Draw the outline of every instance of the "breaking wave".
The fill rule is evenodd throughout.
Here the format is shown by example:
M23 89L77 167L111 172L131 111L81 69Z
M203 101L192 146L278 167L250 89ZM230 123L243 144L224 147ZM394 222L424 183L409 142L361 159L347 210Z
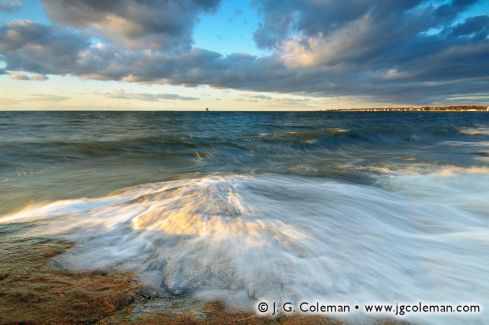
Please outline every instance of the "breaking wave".
M478 127L473 127L471 128L467 127L463 128L459 128L459 131L464 134L469 135L478 135L489 136L489 128L485 126L476 126Z
M77 245L56 259L56 264L73 270L116 269L135 271L142 282L173 294L192 293L201 298L222 299L233 305L251 309L255 300L288 299L294 301L305 299L356 304L383 302L423 302L488 304L489 265L486 254L489 250L488 175L482 174L451 175L450 177L435 175L419 177L408 175L379 178L378 186L365 186L311 178L272 176L219 175L141 185L101 198L58 201L46 205L28 208L0 219L1 223L24 222L33 223L28 235L62 237L75 241ZM426 318L412 318L425 322L456 323L456 319L430 315ZM468 317L463 321L478 323L481 319Z
M441 165L417 163L413 163L408 165L404 164L384 163L384 164L369 166L360 166L350 167L354 170L372 172L378 174L383 174L391 176L415 176L428 175L437 176L450 176L470 174L489 174L489 167L485 166L465 166L445 165Z

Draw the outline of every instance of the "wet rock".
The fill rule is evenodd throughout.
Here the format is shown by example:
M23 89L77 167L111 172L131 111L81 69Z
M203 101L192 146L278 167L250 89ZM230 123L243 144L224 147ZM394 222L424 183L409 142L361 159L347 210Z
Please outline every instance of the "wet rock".
M149 300L155 299L160 297L162 296L161 293L154 289L147 287L140 287L142 288L138 288L136 293L141 297L144 299Z
M129 294L118 299L118 300L115 305L116 305L116 309L119 310L124 308L134 303L135 302L135 298L133 294Z
M91 274L94 276L106 276L110 273L104 270L94 270L96 271L92 271Z
M52 258L72 247L72 243L61 241L51 241L31 239L18 240L8 236L0 236L0 255L2 259L0 266L0 279L1 283L0 324L30 323L35 324L147 324L313 324L342 324L342 322L325 318L295 316L279 318L264 318L251 313L227 310L223 304L216 302L205 303L187 294L175 296L160 290L140 286L133 278L132 274L112 271L100 271L75 273L65 269L53 267Z

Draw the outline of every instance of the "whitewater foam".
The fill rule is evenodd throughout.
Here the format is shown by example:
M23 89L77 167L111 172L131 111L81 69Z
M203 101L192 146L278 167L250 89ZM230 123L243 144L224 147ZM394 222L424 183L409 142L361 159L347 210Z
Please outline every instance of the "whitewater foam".
M485 166L466 166L444 165L416 163L412 163L407 165L405 164L384 163L384 164L369 166L352 166L351 168L355 170L373 172L379 174L383 174L391 176L430 176L428 175L437 176L455 176L467 174L472 174L489 175L489 167Z
M489 136L489 128L486 126L475 126L477 127L467 128L459 128L459 132L460 132L467 135L480 135Z
M229 175L197 178L141 185L103 198L60 201L22 211L0 219L0 223L31 222L27 235L59 236L78 242L75 247L56 259L58 264L73 270L118 269L135 271L142 282L176 294L191 292L199 297L224 299L230 304L252 309L256 300L300 300L305 299L356 304L382 302L435 302L451 304L473 302L486 306L489 301L489 265L486 258L489 245L489 226L487 196L487 185L461 187L465 180L444 177L419 184L419 178L411 176L390 177L379 187L341 183L337 181L273 176L247 176ZM457 323L454 317L415 315L410 320L426 323ZM480 200L473 200L471 209L460 203L459 199L476 195ZM487 315L464 318L467 322L480 323ZM429 196L417 195L429 191ZM476 178L467 184L475 184Z

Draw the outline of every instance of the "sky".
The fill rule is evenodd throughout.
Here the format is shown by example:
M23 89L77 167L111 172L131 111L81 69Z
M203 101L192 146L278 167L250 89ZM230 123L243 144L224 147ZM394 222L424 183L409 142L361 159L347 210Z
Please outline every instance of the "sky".
M168 0L0 0L0 110L36 109L117 110L201 110L208 106L211 110L315 110L337 108L468 104L489 105L489 1L465 0L399 0Z

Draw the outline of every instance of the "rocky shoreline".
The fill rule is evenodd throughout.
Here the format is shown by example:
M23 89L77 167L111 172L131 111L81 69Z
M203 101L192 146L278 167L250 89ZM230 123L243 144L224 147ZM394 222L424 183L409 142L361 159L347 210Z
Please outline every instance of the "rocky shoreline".
M57 267L52 259L74 245L67 241L42 238L26 238L17 234L26 226L18 225L0 225L0 297L2 301L0 305L0 324L163 324L325 324L343 324L342 321L324 317L291 315L273 318L269 317L260 317L251 313L229 310L221 302L206 302L197 300L188 295L175 296L156 291L139 284L131 273L98 271L88 272L70 272ZM378 320L375 324L393 324L386 320Z

